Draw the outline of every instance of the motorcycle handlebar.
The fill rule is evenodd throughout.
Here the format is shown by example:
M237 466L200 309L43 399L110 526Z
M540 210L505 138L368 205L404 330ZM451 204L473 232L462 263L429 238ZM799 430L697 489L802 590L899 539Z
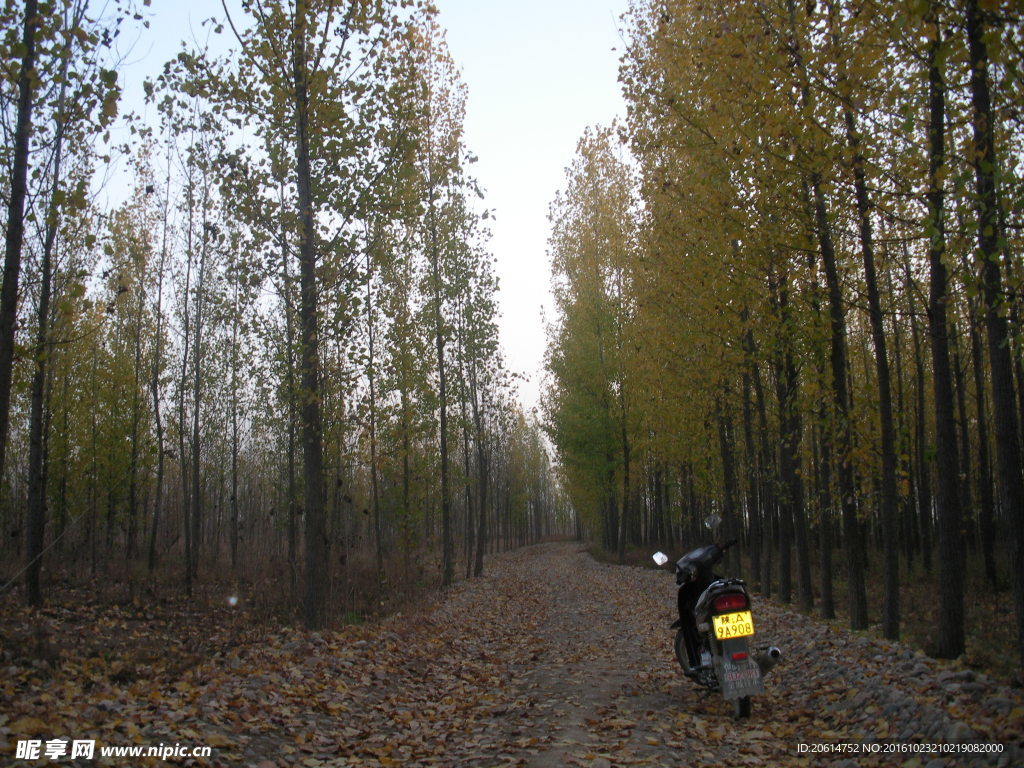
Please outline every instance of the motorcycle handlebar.
M685 568L680 568L678 562L675 565L677 580L677 584L681 585L687 583L695 578L697 574L697 567L692 564L688 564ZM719 552L723 553L731 547L738 543L738 539L734 538L718 546ZM720 555L715 561L720 560Z

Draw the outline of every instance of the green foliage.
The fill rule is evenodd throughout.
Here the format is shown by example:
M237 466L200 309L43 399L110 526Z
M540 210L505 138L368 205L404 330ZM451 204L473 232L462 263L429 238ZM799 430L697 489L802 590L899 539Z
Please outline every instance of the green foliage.
M593 529L615 540L615 517L609 513L609 504L620 505L617 480L628 471L624 432L632 432L631 405L635 397L630 373L633 309L628 267L639 259L634 183L631 170L615 149L615 128L602 128L587 132L579 142L576 158L566 172L566 190L555 197L550 214L552 232L549 242L555 302L560 315L558 324L549 329L547 364L552 383L544 406L549 434L558 451L559 459L574 506Z

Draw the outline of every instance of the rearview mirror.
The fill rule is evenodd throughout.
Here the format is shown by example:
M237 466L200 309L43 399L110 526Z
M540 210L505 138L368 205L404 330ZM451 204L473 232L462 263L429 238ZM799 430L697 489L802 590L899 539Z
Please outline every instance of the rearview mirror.
M665 554L659 551L652 556L654 560L659 567L667 563L669 559Z
M711 514L704 520L704 524L706 528L713 531L717 529L722 523L722 519L719 515L715 514Z

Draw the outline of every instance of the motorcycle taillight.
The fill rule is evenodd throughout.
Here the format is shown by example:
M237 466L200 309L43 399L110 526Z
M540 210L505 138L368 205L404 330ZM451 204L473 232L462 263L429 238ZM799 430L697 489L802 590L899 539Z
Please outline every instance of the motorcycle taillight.
M738 593L730 593L714 598L713 607L716 612L726 612L746 609L748 606L748 601L745 595Z

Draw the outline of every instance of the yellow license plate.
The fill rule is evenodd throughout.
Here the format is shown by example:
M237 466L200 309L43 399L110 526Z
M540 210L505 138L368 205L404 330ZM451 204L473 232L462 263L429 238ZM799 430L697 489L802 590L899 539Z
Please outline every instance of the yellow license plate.
M715 635L718 640L722 640L753 635L754 631L751 612L747 610L712 617Z

